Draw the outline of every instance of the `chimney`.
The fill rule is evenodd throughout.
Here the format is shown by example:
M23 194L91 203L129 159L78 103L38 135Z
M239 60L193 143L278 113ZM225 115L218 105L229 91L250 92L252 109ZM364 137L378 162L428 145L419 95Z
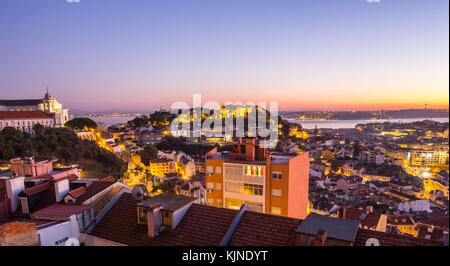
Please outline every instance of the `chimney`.
M318 231L316 237L313 241L313 246L326 246L327 234L328 233L324 230L322 229Z
M162 222L162 216L161 211L162 207L160 204L156 204L152 206L147 210L147 218L148 236L153 238L158 235Z

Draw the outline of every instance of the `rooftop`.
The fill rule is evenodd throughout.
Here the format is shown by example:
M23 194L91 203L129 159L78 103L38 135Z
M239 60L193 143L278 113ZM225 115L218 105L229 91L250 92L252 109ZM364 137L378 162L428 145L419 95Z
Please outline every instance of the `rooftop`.
M51 119L53 118L49 115L41 111L0 111L0 119Z
M85 205L63 204L65 203L56 203L33 213L33 216L37 216L42 217L42 216L53 217L68 217L74 214L79 213L92 208L91 206Z
M91 235L128 245L134 245L147 246L151 245L174 246L219 246L239 211L196 204L192 204L175 229L165 229L154 238L147 237L147 225L137 224L137 215L136 206L138 202L128 193L124 193L118 201L92 231ZM354 245L364 246L369 238L377 238L382 246L441 246L442 242L374 231L358 228L359 221L340 219L311 214L304 221L292 218L248 211L244 211L242 216L230 238L228 245L233 246L296 246L296 231L304 232L313 234L322 229L326 230L330 238L335 238L353 241Z
M354 241L359 227L359 221L351 220L350 219L334 218L313 213L310 213L306 218L299 226L295 231L301 233L311 235L316 235L320 229L321 230L326 229L327 234L330 238L352 242Z
M163 209L170 211L175 211L179 209L196 200L196 198L181 195L163 194L159 194L159 195L152 197L148 199L144 202L138 204L138 206L149 207L151 207L155 205L161 205Z

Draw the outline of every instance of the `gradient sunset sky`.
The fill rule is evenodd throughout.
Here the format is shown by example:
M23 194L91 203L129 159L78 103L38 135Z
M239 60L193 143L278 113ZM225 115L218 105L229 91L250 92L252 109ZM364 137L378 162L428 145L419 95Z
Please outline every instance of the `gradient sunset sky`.
M228 101L277 101L281 110L333 110L423 108L426 102L429 108L449 108L449 0L382 0L378 3L370 3L366 0L82 0L78 3L68 3L64 0L0 0L0 99L42 98L48 85L53 95L68 108L89 111L151 111L160 107L169 108L173 102L182 101L192 104L192 93L201 93L204 101L214 100L222 104Z

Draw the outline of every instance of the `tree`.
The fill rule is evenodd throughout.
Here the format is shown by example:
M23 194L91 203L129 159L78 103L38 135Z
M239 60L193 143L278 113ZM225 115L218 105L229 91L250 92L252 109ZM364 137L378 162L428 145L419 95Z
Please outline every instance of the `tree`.
M151 160L155 159L157 157L158 153L158 149L156 149L153 145L149 144L144 147L144 148L140 153L139 151L139 155L141 158L141 162L148 166L149 166Z
M65 123L65 126L68 127L79 130L90 129L95 129L97 128L97 124L92 120L88 118L75 118Z

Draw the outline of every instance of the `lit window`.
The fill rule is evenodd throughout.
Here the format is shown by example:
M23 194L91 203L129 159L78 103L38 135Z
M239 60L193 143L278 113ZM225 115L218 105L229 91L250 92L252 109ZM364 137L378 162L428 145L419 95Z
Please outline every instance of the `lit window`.
M172 227L172 217L171 212L166 211L162 211L162 223L163 225L168 227Z
M256 176L264 176L264 168L260 166L245 166L244 169L244 173L245 175Z
M273 207L271 209L271 214L277 215L281 215L281 208Z
M216 183L215 188L217 190L222 190L222 184L220 183Z
M229 198L225 198L225 207L231 209L240 209L241 205L244 203L243 200Z
M147 210L146 208L138 207L139 216L138 217L138 221L139 219L138 223L147 223Z
M212 189L210 190L214 189L214 183L212 182L208 182L207 185L207 189Z
M216 201L216 206L218 207L222 207L222 200L218 199Z
M258 195L263 195L263 185L259 185L255 184L244 183L244 192L245 194Z

